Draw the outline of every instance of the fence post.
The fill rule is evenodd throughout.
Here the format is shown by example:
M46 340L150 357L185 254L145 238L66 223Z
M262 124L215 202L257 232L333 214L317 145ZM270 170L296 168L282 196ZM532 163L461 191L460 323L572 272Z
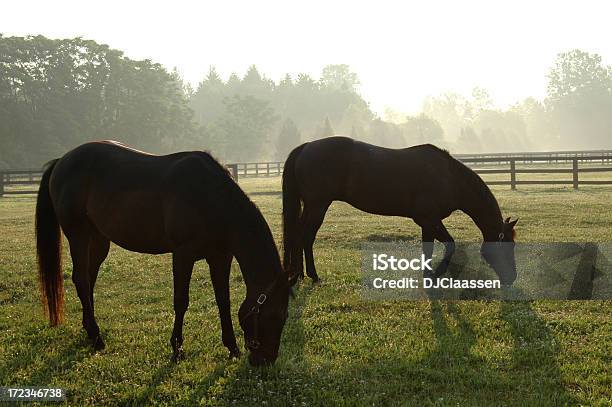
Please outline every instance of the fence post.
M515 159L511 159L510 164L510 180L511 188L512 190L516 190L516 161Z
M1 198L4 194L4 172L0 172L0 196Z
M229 164L228 166L230 169L230 171L235 181L238 181L238 164Z
M573 166L572 170L573 174L573 187L574 189L578 189L578 159L575 157L572 161Z

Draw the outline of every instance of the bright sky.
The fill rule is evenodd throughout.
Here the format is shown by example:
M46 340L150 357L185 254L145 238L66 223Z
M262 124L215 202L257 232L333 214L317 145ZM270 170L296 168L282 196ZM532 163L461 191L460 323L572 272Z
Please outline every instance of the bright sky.
M0 32L6 35L42 34L52 38L83 36L125 51L126 55L135 59L149 58L170 68L177 67L186 80L196 85L213 64L226 79L232 71L242 75L253 62L262 73L275 80L290 72L294 77L301 71L318 78L323 65L339 63L349 64L362 80L360 92L378 113L387 107L406 112L417 112L425 96L451 90L468 95L476 85L487 89L499 106L506 106L529 96L543 97L546 87L546 75L558 52L576 48L601 54L605 63L612 64L612 3L608 1L468 1L353 1L311 0L298 2L289 0L235 1L145 1L21 0L2 3L0 18Z

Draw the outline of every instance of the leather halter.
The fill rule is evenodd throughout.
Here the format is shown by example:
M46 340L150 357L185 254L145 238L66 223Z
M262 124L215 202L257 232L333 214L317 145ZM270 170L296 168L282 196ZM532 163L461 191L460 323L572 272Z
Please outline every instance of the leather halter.
M261 344L259 340L259 319L260 309L266 301L276 285L277 280L275 279L267 288L264 292L259 295L254 305L240 320L241 324L248 318L252 316L254 320L253 322L254 324L253 334L252 338L248 339L246 345L249 350L257 350Z

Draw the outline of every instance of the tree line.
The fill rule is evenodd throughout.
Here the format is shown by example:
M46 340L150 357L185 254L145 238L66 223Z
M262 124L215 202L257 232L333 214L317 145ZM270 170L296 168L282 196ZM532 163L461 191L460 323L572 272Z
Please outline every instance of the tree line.
M559 53L547 76L548 81L546 97L542 101L530 97L504 110L495 108L492 99L484 89L476 88L469 99L453 93L427 98L423 104L423 114L440 123L444 134L444 142L454 152L478 152L586 149L612 149L612 66L603 64L601 56L578 50Z
M338 134L391 147L401 147L428 142L442 146L454 152L512 151L542 149L612 147L612 68L603 64L600 56L576 50L560 54L549 72L547 96L542 102L531 97L505 110L496 109L487 90L476 88L468 98L452 93L426 98L421 114L407 115L388 109L382 118L376 115L358 92L359 78L346 64L325 66L318 79L303 73L273 81L251 66L242 78L233 73L224 81L213 66L195 89L184 82L176 70L170 72L160 65L148 60L136 61L105 45L81 38L53 40L41 36L7 37L0 36L0 168L36 167L77 145L89 140L114 139L147 151L162 153L186 149L206 149L224 161L283 160L291 149L302 142Z
M70 148L86 141L104 139L117 139L140 148L159 152L170 151L179 146L193 144L199 138L198 127L194 125L193 115L177 74L167 72L163 67L148 60L140 61L131 60L118 51L92 41L77 39L52 40L41 36L29 37L0 37L0 166L11 168L38 167L47 160L60 156Z

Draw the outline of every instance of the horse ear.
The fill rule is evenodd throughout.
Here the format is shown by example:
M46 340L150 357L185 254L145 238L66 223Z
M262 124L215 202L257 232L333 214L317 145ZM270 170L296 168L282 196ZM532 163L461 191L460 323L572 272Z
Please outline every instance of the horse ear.
M517 217L517 219L511 222L509 222L509 224L513 229L517 223L519 219Z
M505 223L509 223L511 218L512 217L508 217L505 219Z

